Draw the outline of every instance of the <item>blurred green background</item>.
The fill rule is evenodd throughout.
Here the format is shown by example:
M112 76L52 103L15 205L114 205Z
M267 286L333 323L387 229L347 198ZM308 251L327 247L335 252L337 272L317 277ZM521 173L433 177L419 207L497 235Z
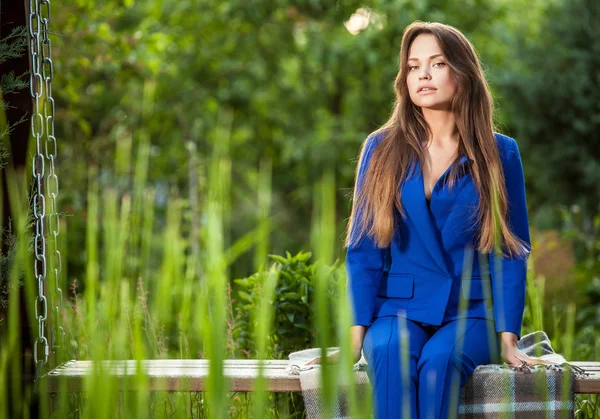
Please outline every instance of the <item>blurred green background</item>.
M89 271L89 243L90 191L97 187L105 202L133 202L131 224L143 229L144 211L152 206L149 239L142 233L127 238L121 275L134 289L141 275L152 293L161 291L160 277L179 275L202 281L209 250L203 244L210 236L210 167L215 158L226 155L227 185L221 191L224 204L220 209L227 281L236 296L241 287L233 279L250 277L271 261L267 255L309 251L329 264L344 258L343 244L359 147L367 135L386 121L392 108L402 30L414 20L437 21L455 26L466 34L479 54L495 100L497 130L517 139L524 165L533 244L531 273L535 302L528 300L524 333L543 326L558 347L577 360L598 360L600 305L600 47L600 2L585 0L538 0L404 1L400 0L346 1L65 0L52 5L55 119L59 148L58 173L60 180L59 208L65 219L63 280L83 293ZM187 272L165 269L165 259L178 268L178 251L195 260ZM560 340L567 321L566 311L574 314L573 335L567 346ZM110 234L99 237L100 260L110 254ZM182 247L169 255L168 237ZM150 353L168 355L167 345ZM104 215L100 210L99 228L103 230ZM308 317L302 317L301 326L306 328ZM236 340L246 342L248 334Z
M198 194L197 211L202 215L206 160L222 126L231 131L232 185L226 245L252 231L259 217L257 193L260 161L272 161L272 200L268 252L279 254L311 249L309 224L314 210L314 190L325 169L332 170L336 185L335 257L343 257L342 238L350 208L350 195L359 146L366 136L388 118L393 98L392 84L398 69L399 46L404 27L414 20L438 21L455 26L465 33L479 53L495 98L497 130L515 138L522 149L534 246L532 256L536 272L546 278L546 291L554 300L585 302L586 289L598 275L598 220L600 196L600 141L597 134L600 123L600 18L598 2L588 1L383 1L142 1L66 1L54 7L55 98L58 104L56 126L60 144L61 208L70 214L69 229L80 233L69 235L68 277L78 276L84 263L87 167L98 167L99 187L128 192L141 135L150 136L148 182L156 191L157 224L163 223L166 203L175 196L185 200L183 229L190 229L194 215L189 194ZM257 268L254 252L243 252L231 266L231 277L246 276ZM146 117L141 116L144 84L155 83L153 106ZM575 240L563 240L566 229ZM162 243L156 243L153 251L160 252ZM580 265L579 275L571 269ZM116 153L117 160L105 158Z

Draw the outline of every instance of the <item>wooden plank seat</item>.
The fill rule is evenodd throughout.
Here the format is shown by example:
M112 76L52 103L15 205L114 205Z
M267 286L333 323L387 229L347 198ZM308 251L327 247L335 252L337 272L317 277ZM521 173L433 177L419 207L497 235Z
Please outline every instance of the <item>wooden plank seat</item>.
M151 391L167 391L202 392L205 388L205 383L209 370L209 359L158 359L156 360L142 360L141 364L147 381L147 388ZM80 361L72 360L61 365L47 373L44 377L47 383L49 393L61 392L61 381L63 381L64 391L71 392L85 391L85 377L92 374L93 365L92 361ZM253 392L253 384L258 376L259 360L229 359L224 361L224 375L230 380L232 392ZM268 360L263 363L263 374L267 379L267 387L269 392L301 392L299 376L290 374L285 370L292 361L286 360ZM120 390L136 390L136 360L126 360L124 361L102 361L104 373L116 380ZM576 379L575 392L581 394L600 394L600 362L571 362L591 374L587 377Z

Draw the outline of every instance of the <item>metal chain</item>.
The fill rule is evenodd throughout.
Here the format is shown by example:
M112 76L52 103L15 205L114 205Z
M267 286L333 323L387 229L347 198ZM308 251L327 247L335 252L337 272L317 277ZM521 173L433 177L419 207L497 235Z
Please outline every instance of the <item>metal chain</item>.
M59 279L62 269L61 253L58 249L58 236L60 232L60 222L56 204L59 189L58 178L55 172L55 160L57 156L57 143L54 128L55 104L52 93L52 84L54 73L52 57L52 45L49 36L49 25L51 17L51 9L50 0L41 0L39 8L41 24L41 32L42 38L41 42L42 74L45 85L45 95L44 110L46 135L45 140L45 156L49 163L49 172L46 179L46 195L50 200L50 211L48 215L48 232L54 237L48 244L52 243L51 264L56 293L56 301L54 305L54 324L51 334L52 351L61 346L57 343L56 332L58 331L64 343L65 332L60 323L60 312L63 301L63 295Z
M53 66L51 56L51 42L48 36L50 17L50 0L29 0L29 36L32 68L30 74L30 91L33 102L33 111L31 121L31 132L36 142L36 151L33 157L32 170L36 186L33 196L33 209L35 221L35 232L34 247L35 251L34 272L38 285L38 292L35 305L35 315L38 321L38 333L34 345L34 363L40 368L47 362L50 351L48 341L45 335L45 326L48 310L48 303L43 291L47 276L46 237L44 228L46 220L46 200L44 192L49 195L51 212L47 220L53 239L52 264L58 298L55 307L56 318L52 336L54 336L55 328L60 331L64 340L64 330L59 324L59 311L62 304L62 291L59 285L59 278L62 268L61 254L58 249L58 237L60 226L56 205L56 200L58 193L58 178L55 172L55 161L57 154L57 146L54 134L54 119L55 107L52 95ZM46 181L47 190L43 189L42 179L45 173L45 158L49 160L50 168ZM42 139L44 135L45 127L45 156L42 153ZM38 357L38 348L43 344L43 358ZM42 97L46 97L43 105L40 104ZM53 348L57 346L53 341ZM41 10L45 8L45 13Z
M49 347L44 331L47 314L47 302L44 292L44 282L46 275L46 247L44 233L45 209L45 199L42 187L42 179L44 175L44 157L41 152L41 146L43 131L43 117L40 112L40 101L43 91L42 75L40 73L40 18L38 1L30 0L29 4L30 10L29 25L31 62L30 83L30 92L33 99L33 111L31 121L31 132L36 141L36 152L33 157L32 166L33 175L36 186L33 197L33 208L35 220L35 233L34 246L36 261L34 261L34 272L38 285L38 293L35 306L35 315L38 321L38 336L34 343L34 361L36 365L47 362L49 353ZM41 343L43 347L43 360L38 359L38 347ZM40 302L42 304L41 315L39 308Z

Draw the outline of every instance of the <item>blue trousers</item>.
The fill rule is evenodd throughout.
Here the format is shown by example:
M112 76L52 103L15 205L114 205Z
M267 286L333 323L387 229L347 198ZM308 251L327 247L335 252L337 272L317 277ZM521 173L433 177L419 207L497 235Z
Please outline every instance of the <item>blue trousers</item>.
M402 317L389 316L377 318L367 330L363 341L363 353L368 363L367 374L373 387L373 406L376 419L436 419L457 418L460 399L460 390L478 365L500 362L500 343L491 320L475 318L466 318L449 321L439 326L434 326L412 321Z

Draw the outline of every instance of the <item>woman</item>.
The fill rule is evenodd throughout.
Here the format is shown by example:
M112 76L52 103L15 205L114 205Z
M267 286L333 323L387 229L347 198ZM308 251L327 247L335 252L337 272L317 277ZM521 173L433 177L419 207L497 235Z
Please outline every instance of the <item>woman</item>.
M351 332L354 361L359 361L362 351L368 363L367 371L374 390L374 408L377 418L444 418L457 416L461 388L478 365L505 362L512 365L541 363L517 349L524 309L527 259L531 248L523 170L518 146L514 139L494 132L491 95L474 48L462 33L452 26L415 21L405 29L400 52L400 69L395 81L396 103L390 119L367 139L361 148L352 209L346 239L347 251L348 297L353 314Z

